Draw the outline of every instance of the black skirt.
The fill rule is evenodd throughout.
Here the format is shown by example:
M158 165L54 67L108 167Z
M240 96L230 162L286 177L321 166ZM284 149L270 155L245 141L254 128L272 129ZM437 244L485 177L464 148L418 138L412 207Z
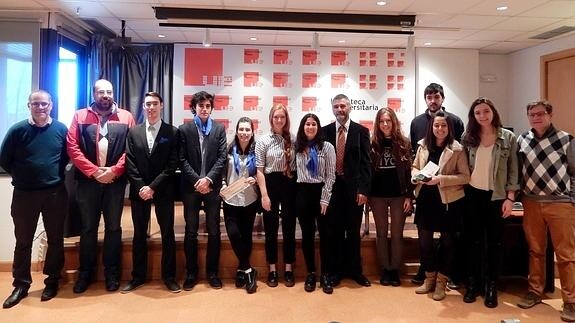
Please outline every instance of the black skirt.
M465 211L464 198L458 200L447 204L442 203L438 185L431 186L427 185L423 185L416 200L415 222L419 229L437 232L456 232L460 230L461 225L461 221Z

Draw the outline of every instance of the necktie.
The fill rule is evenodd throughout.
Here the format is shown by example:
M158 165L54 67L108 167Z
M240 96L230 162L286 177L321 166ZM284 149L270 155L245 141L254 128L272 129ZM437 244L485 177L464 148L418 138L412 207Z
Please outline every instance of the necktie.
M345 134L345 128L344 126L340 126L338 132L336 147L336 174L339 175L343 175L344 171L343 163L344 161L344 154L346 141Z
M154 144L155 127L151 125L148 127L148 131L149 133L147 137L148 144L149 150L149 152L151 152Z

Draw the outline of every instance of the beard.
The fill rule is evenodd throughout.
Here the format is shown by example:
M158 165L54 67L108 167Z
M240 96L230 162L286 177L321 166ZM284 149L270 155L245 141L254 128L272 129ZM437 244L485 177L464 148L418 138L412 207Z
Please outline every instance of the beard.
M107 99L101 98L95 102L95 104L98 110L103 111L110 111L114 104L114 100L111 98Z

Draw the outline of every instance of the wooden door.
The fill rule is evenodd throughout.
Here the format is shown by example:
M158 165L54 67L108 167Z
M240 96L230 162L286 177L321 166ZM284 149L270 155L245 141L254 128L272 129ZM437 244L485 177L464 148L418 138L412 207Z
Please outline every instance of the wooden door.
M547 99L553 106L553 114L552 123L559 129L569 132L570 134L575 135L575 49L570 49L541 57L541 66L542 70L541 85L541 97Z

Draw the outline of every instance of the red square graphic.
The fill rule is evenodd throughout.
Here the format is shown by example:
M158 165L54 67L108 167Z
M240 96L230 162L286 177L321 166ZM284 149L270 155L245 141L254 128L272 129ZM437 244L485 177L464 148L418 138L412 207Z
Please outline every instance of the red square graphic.
M223 79L223 49L205 48L186 48L184 54L184 86L196 86L215 85L219 86Z
M360 74L359 77L359 81L361 82L365 82L367 79L367 75L365 74Z
M393 60L395 56L396 55L392 52L388 52L387 55L388 60Z
M318 52L315 50L303 50L302 53L302 65L313 65L317 64L318 56Z
M394 82L395 80L395 76L393 75L387 75L387 81L390 82Z
M367 52L360 52L359 55L360 58L366 58L367 56Z
M289 106L288 105L288 96L273 96L273 103L274 107L276 104L281 104L285 107Z
M191 110L191 103L193 96L194 95L184 95L184 110Z
M287 50L283 50L275 49L273 53L273 64L288 64L289 62L289 51Z
M387 83L387 90L392 90L394 87L394 83Z
M228 130L229 126L230 126L231 120L227 119L215 119L213 120L223 125L226 131Z
M214 110L227 110L228 107L230 102L230 97L226 95L216 95L214 98Z
M302 96L302 112L315 111L317 104L317 98L315 97L308 97L304 96L303 98Z
M370 60L369 62L369 66L370 66L372 67L377 65L377 61L375 60Z
M253 125L253 130L252 128L253 133L256 133L257 131L260 127L260 120L258 119L252 119Z
M273 75L273 87L277 87L279 88L284 87L288 87L288 81L289 77L288 73L282 72L274 72Z
M392 60L388 60L387 62L387 66L390 67L394 67L395 63L396 62Z
M399 90L403 90L404 88L404 84L402 83L397 83L397 89Z
M377 52L370 52L370 58L373 59L377 58Z
M373 74L371 75L369 75L369 81L373 82L377 81L377 75Z
M371 120L361 120L360 119L359 124L369 129L370 133L372 131L374 122Z
M345 87L346 78L346 74L338 73L336 74L331 74L331 88L341 88Z
M369 89L373 90L376 89L377 89L377 83L371 82L369 84Z
M360 59L359 64L359 65L363 67L363 66L367 66L367 60L363 59Z
M259 72L244 72L244 87L257 87L259 82Z
M397 75L397 82L403 82L404 80L404 75Z
M184 118L183 123L186 124L194 122L194 119L192 118Z
M345 65L346 63L347 53L344 51L332 51L331 54L331 64L332 66L336 66Z
M246 111L257 111L259 102L259 97L257 96L244 96L243 99L243 110Z
M318 76L318 74L316 73L302 73L302 88L312 88L316 87Z
M400 67L404 67L405 62L403 60L399 60L398 62L397 60L397 66Z
M388 98L387 101L387 106L391 109L397 112L398 111L401 109L401 98Z
M244 49L244 64L257 64L259 61L260 57L260 53L261 53L259 49Z
M359 84L359 88L362 89L367 89L367 83L363 82L360 82Z

